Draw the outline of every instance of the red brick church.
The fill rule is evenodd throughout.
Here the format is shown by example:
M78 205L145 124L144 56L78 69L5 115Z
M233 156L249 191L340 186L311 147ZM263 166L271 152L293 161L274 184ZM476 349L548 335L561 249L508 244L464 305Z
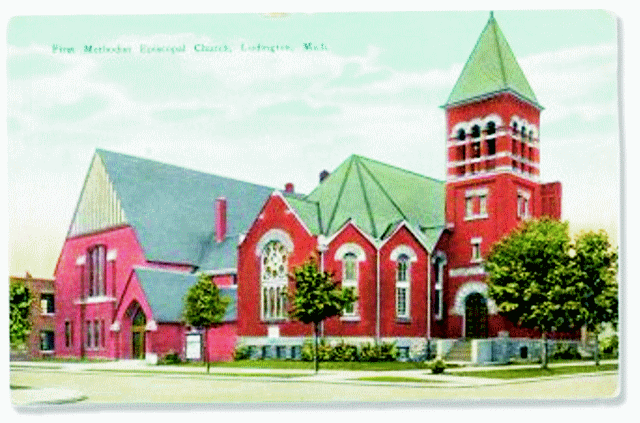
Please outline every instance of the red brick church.
M343 286L355 288L359 300L340 315L323 323L323 335L330 340L343 339L351 343L394 341L405 356L432 341L443 354L460 338L523 338L536 335L517 328L498 314L484 283L483 257L493 243L525 219L546 215L560 219L561 183L542 184L539 180L540 147L539 128L541 108L495 19L491 16L446 103L447 181L437 180L354 154L331 172L322 172L318 186L306 195L295 193L290 185L283 191L102 150L96 151L56 270L56 355L116 358L156 358L172 351L192 360L201 358L202 333L181 323L182 298L200 273L210 274L231 302L223 325L206 333L212 359L230 359L236 345L252 346L255 356L296 358L305 339L313 334L311 326L288 320L286 290L292 287L287 273L315 253L323 270L333 271ZM479 358L483 353L474 346L474 361L492 361Z

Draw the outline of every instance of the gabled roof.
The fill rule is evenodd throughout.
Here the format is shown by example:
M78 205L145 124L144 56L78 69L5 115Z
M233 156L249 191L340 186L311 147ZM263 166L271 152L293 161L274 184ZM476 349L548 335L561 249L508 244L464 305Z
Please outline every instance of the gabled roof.
M75 222L91 220L94 224L86 228L93 230L124 223L131 225L135 230L147 260L160 262L189 264L205 270L237 267L237 257L236 250L239 234L246 232L262 205L272 192L272 188L196 171L132 156L97 149L90 175L95 167L104 168L103 175L94 178L97 184L103 184L104 188L91 188L85 183L72 228L81 227ZM79 212L86 213L97 208L89 200L83 199L85 192L106 191L113 190L113 205L123 209L117 216L120 220L108 216L95 218L91 216L80 220ZM215 224L214 202L217 197L225 197L227 201L227 238L219 244L213 241ZM82 211L80 206L87 203L86 212ZM105 208L106 200L97 205Z
M502 92L510 92L541 109L537 99L515 57L504 35L500 29L492 13L460 75L444 107L448 107L487 97Z
M350 220L366 233L376 239L383 239L389 232L390 226L396 227L399 222L405 221L418 233L423 234L422 228L438 226L444 226L445 182L437 180L354 154L344 162L307 196L303 199L286 199L314 234L332 235ZM432 244L424 238L426 244Z
M183 299L190 287L197 282L198 274L163 270L159 269L135 267L134 271L146 296L147 301L153 312L154 319L159 322L182 322ZM237 290L235 286L225 287L219 287L221 297L228 297L230 301L222 321L229 322L237 320Z

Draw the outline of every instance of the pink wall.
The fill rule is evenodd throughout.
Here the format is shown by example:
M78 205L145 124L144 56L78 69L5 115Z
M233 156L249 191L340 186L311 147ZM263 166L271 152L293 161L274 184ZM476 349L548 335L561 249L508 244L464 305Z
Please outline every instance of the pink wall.
M233 356L237 340L237 328L235 323L229 323L217 327L211 328L207 331L207 349L209 353L209 361L229 361L233 360Z
M177 323L157 323L157 331L152 332L152 348L153 352L158 354L158 359L162 358L169 353L178 353L184 360L185 336L186 333L184 325Z
M66 240L61 253L55 273L56 287L56 356L76 356L116 358L128 357L130 353L129 336L122 335L122 330L128 330L126 320L121 318L131 301L136 300L142 305L148 320L154 319L138 282L133 275L133 266L141 266L175 270L191 270L191 266L152 262L146 260L135 233L131 227L126 226L91 234L74 237ZM84 296L83 291L86 278L86 265L76 265L77 257L86 256L88 250L97 245L105 245L108 255L115 250L116 254L115 260L106 262L106 295L101 298L94 298L85 304L77 304ZM86 324L87 320L98 321L102 327L100 338L104 333L104 341L96 348L85 349L84 345ZM72 322L73 332L73 341L71 346L67 347L64 341L65 320ZM109 331L110 327L116 320L120 321L122 327L120 333Z

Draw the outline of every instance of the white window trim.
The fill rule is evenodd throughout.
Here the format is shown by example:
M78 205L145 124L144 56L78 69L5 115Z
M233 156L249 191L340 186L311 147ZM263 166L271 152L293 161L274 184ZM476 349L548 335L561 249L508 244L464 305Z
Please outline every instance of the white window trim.
M260 313L261 321L268 322L282 321L286 319L286 302L283 298L288 286L288 279L286 275L276 279L265 282L264 277L264 268L263 255L267 246L272 242L280 243L284 248L287 254L287 258L285 264L286 272L288 272L288 257L291 252L287 244L283 243L281 239L276 238L272 238L262 244L262 250L259 256L260 258ZM271 301L271 290L274 290L274 299L276 303L275 310L275 315L271 315L272 304ZM278 230L272 230L267 232L260 241L264 239L269 232L275 233L275 231L286 234L285 232ZM265 308L267 312L265 315Z
M464 220L468 221L480 219L488 219L488 202L489 190L486 186L481 188L471 189L465 191L465 213ZM478 213L474 213L474 209L473 204L475 198L478 198L479 207ZM485 203L484 212L482 210L480 198L485 197L484 205ZM471 201L471 207L469 207L468 202Z
M54 293L50 292L41 292L40 305L41 311L41 315L46 316L54 316L55 314L55 297ZM54 308L54 312L51 313L47 311L48 307L48 303L49 301L43 298L42 297L43 294L52 295L53 297ZM43 303L46 303L45 307L43 307Z
M446 259L442 257L437 257L434 264L438 267L435 268L438 270L437 277L434 284L435 290L436 292L440 292L440 295L436 298L438 298L438 313L434 316L436 320L442 320L443 316L443 312L444 302L443 298L444 294L443 284L444 276L444 267L446 263Z
M340 258L342 265L342 280L341 284L342 288L354 288L354 294L357 296L359 292L359 278L360 274L359 267L359 263L365 259L359 259L357 252L351 250L350 247L356 246L364 254L361 248L356 244L345 244L339 248L337 253L344 247L344 252ZM350 254L355 255L354 268L354 279L346 279L346 264L345 257ZM359 320L359 302L357 299L353 304L353 312L349 313L343 310L341 320Z
M414 250L410 247L404 244L397 246L390 254L390 259L393 261L397 261L399 256L403 254L408 257L410 262L417 262L417 255Z
M482 239L481 237L476 237L471 239L472 253L470 262L473 263L478 263L483 262L481 249ZM474 254L476 248L475 248L477 245L477 254L478 255Z
M530 209L531 205L531 193L525 190L517 189L517 217L523 220L531 219L531 213Z
M256 245L255 253L257 257L261 257L264 249L269 242L273 241L277 241L283 244L289 253L293 252L294 248L294 244L291 238L288 233L280 229L271 229L264 234L260 239Z
M46 329L44 329L40 331L40 347L39 349L41 353L53 353L55 350L55 331ZM45 332L49 332L53 334L53 343L54 345L52 349L43 349L42 346L42 336Z
M410 256L406 255L407 259L406 261L405 278L404 282L399 280L399 272L400 256L396 256L396 266L395 268L396 272L395 295L395 310L397 319L409 319L411 315L410 311L411 307L411 263L412 261ZM404 305L405 311L404 315L399 313L399 297L398 295L399 289L405 289L405 303Z
M355 243L345 243L338 248L334 256L334 260L338 261L342 261L344 258L344 256L350 253L355 255L357 262L362 262L366 261L366 255L363 248L359 244Z

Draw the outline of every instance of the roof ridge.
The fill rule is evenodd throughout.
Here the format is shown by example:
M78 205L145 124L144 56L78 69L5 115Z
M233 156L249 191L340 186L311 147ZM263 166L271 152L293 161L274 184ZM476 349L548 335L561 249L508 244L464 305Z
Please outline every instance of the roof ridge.
M377 229L371 206L368 199L366 190L364 186L364 183L361 172L360 167L365 165L360 162L360 160L356 160L356 168L357 174L361 189L363 193L363 198L372 229L372 234L374 238L377 238Z
M407 220L407 217L403 211L394 200L391 196L374 175L372 171L366 166L364 164L362 165L374 182L382 191L387 198L400 214L403 218L405 220Z
M95 153L105 153L143 161L181 170L197 173L202 175L211 176L245 184L250 185L277 190L277 189L270 186L258 184L259 183L250 182L238 179L233 177L225 176L219 174L207 172L164 162L158 160L146 158L118 152L96 148ZM103 158L101 155L100 157L104 164ZM105 168L107 167L105 163Z
M341 183L339 191L336 197L330 219L327 225L326 231L329 231L333 222L337 210L343 193L344 192L344 188L348 179L348 176L356 156L355 155L351 155L348 160L347 169L344 177Z
M485 25L471 50L471 53L467 57L467 59L450 94L445 102L445 106L449 104L454 93L458 85L462 80L462 76L465 72L470 63L474 53L478 47L483 37L482 36L487 29L492 19L496 19L493 16L493 12L490 13L490 18Z
M360 155L354 154L351 157L355 157L381 165L400 171L406 173L412 174L416 176L436 182L444 184L446 182L443 180L437 179L433 177L427 176L414 171L402 168L398 166L387 163L374 159Z
M504 67L503 57L500 44L498 40L498 36L497 31L498 27L497 22L494 17L492 12L491 12L488 24L493 21L493 27L492 25L494 36L494 41L496 45L496 49L499 57L499 61L502 77L505 87L508 87L508 83L506 73Z

